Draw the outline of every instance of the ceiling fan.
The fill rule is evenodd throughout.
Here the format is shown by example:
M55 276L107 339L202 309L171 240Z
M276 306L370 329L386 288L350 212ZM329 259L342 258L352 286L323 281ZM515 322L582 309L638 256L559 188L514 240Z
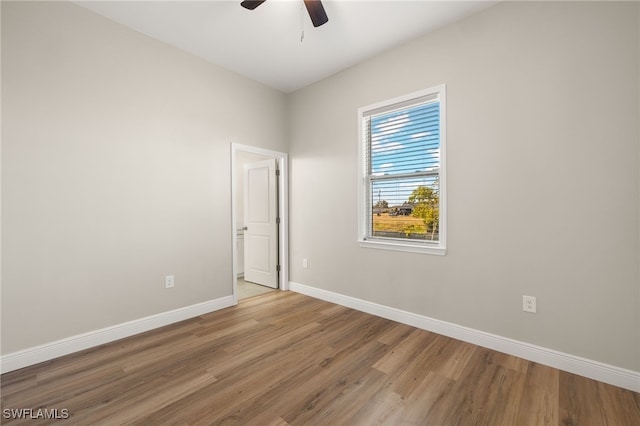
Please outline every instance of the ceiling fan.
M328 22L328 17L322 4L321 0L303 0L312 22L314 27L318 27ZM254 9L266 1L267 0L244 0L241 2L241 6L247 9L252 10Z

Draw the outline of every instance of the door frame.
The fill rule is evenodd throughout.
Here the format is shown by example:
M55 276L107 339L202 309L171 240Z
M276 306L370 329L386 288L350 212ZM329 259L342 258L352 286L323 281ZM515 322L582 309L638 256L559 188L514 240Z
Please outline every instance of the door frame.
M231 208L232 260L232 289L233 305L237 305L238 301L237 276L237 263L238 259L237 246L237 221L236 217L237 211L237 186L236 177L238 172L236 163L238 152L245 152L257 154L276 159L280 173L278 181L278 210L280 221L278 232L278 252L280 266L280 270L278 274L278 288L281 290L289 290L288 273L289 258L288 223L288 205L289 201L288 186L288 154L281 152L252 146L235 143L231 143Z

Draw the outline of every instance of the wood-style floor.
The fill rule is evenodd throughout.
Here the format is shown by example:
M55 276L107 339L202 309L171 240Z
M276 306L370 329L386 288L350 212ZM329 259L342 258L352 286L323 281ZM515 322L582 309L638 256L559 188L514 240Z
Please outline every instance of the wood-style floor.
M226 425L524 425L640 425L640 398L639 394L469 344L291 292L274 292L248 299L233 307L1 376L3 417L8 409L30 408L67 409L70 416L63 424ZM43 424L43 420L2 420L3 424Z

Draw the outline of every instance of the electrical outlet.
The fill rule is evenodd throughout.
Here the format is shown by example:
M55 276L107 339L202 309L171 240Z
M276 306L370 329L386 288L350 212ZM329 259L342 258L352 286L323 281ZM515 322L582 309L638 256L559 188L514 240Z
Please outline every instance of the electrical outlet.
M166 276L165 277L165 288L173 288L175 284L175 279L174 275L168 275Z
M536 297L523 295L523 311L532 313L536 313L537 308L536 305Z
M303 258L302 263L302 267L305 269L309 268L308 267L308 262L307 258Z

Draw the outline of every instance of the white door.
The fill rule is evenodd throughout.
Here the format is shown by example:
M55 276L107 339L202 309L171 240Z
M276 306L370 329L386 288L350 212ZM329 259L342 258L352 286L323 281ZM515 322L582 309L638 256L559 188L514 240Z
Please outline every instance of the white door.
M277 188L276 159L274 158L245 165L244 174L244 219L245 227L244 250L244 280L274 288L278 288L278 272L277 268L278 260Z

